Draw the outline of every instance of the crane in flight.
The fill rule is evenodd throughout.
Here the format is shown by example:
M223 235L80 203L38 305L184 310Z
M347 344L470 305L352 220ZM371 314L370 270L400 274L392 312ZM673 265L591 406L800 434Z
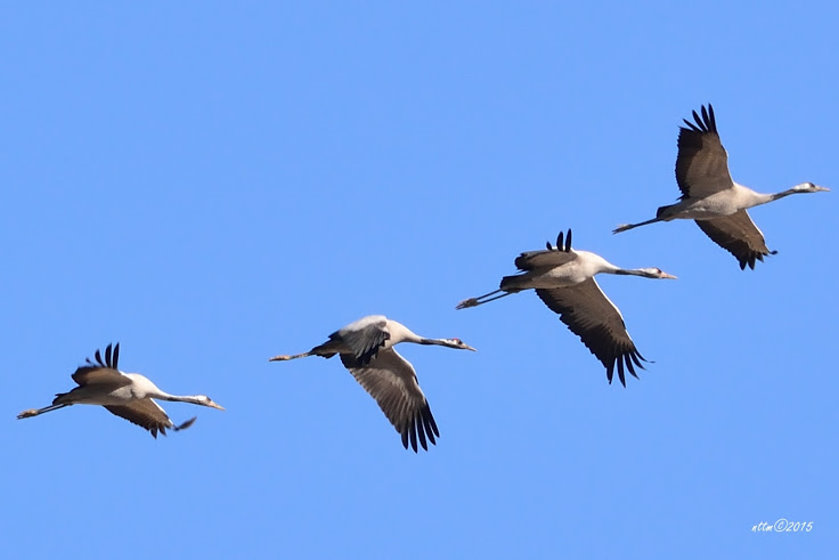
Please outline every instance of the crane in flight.
M401 437L403 446L407 449L410 441L411 448L417 453L417 439L424 450L428 450L427 441L436 445L435 436L439 437L439 431L425 396L419 386L413 365L395 351L394 345L403 342L410 342L425 345L437 345L452 348L476 351L458 338L427 338L419 336L400 323L380 315L372 315L361 318L332 333L327 341L302 354L273 356L269 361L283 361L316 355L329 359L338 353L343 364L360 384L377 402L379 406Z
M637 223L621 225L614 229L614 234L652 223L677 219L693 219L699 227L710 239L733 255L738 260L741 270L748 266L754 270L756 260L762 261L765 255L777 254L767 247L762 233L750 218L746 210L793 194L825 192L830 189L807 182L796 185L787 190L772 194L759 193L733 180L728 169L728 157L719 137L713 107L701 106L701 116L693 111L694 123L684 119L685 127L680 127L675 173L678 185L682 193L679 203L658 207L655 218Z
M601 362L606 369L607 381L611 383L616 365L620 383L626 386L625 371L637 378L635 366L644 369L641 360L646 361L638 351L628 333L621 313L600 288L593 276L600 273L640 276L646 278L673 279L677 278L657 268L624 269L613 265L596 253L571 249L572 232L569 228L563 245L563 232L558 235L555 248L548 242L545 250L525 252L514 260L520 274L502 277L499 289L477 297L464 300L457 305L457 309L473 307L528 289L535 289L537 295L569 328Z
M105 347L104 358L98 349L95 353L94 360L88 358L85 365L78 367L71 377L79 385L66 393L58 393L50 406L37 409L29 409L18 414L17 419L27 418L76 404L102 405L110 412L127 420L149 431L155 439L158 433L165 435L167 427L176 431L188 428L197 419L194 417L176 426L164 410L153 399L191 403L221 410L225 409L204 395L177 396L164 392L145 376L137 373L125 373L118 370L118 364L120 348L119 343Z

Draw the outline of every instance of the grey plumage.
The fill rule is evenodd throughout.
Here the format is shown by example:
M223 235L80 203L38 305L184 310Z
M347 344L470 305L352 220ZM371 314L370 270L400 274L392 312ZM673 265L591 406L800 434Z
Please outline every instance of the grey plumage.
M677 144L678 152L675 168L676 180L682 195L677 203L658 207L655 218L637 223L618 226L613 232L617 233L652 223L677 219L693 219L699 227L710 239L737 258L741 270L748 266L753 270L757 261L763 261L764 256L777 254L767 247L763 234L750 218L746 210L793 194L821 192L830 190L807 181L784 191L772 194L759 193L734 181L729 173L727 153L720 140L713 108L710 104L702 107L700 113L693 111L693 121L684 120L685 126L680 127Z
M534 289L546 306L559 315L560 319L585 345L606 368L607 380L611 383L616 368L621 385L626 385L625 372L637 377L635 367L643 369L642 361L646 361L635 346L627 331L623 318L617 308L602 291L594 279L595 275L601 273L642 276L649 278L676 278L656 268L623 269L613 265L598 255L587 251L573 250L571 246L571 229L566 236L558 235L555 248L548 242L546 250L524 252L515 259L515 264L521 273L502 278L499 289L477 297L465 300L458 304L457 309L477 306L528 289Z
M146 377L135 373L125 373L118 370L120 347L118 343L106 347L104 355L97 349L93 360L86 358L86 365L77 368L71 376L78 386L65 393L57 393L51 405L38 409L25 410L18 415L18 419L28 418L75 404L101 405L110 412L148 430L151 435L156 438L158 433L166 435L166 429L181 430L191 426L196 418L194 417L178 425L174 424L163 409L153 399L186 402L223 410L223 408L204 395L177 396L164 392Z
M316 355L326 358L339 354L342 362L358 382L376 401L382 411L400 435L404 447L418 451L418 444L427 451L429 442L434 445L440 434L427 400L420 387L413 366L392 347L400 342L410 342L426 345L439 345L459 349L475 350L458 339L431 339L417 335L401 324L382 315L370 315L362 318L332 333L326 342L300 354L275 356L269 361L283 361Z

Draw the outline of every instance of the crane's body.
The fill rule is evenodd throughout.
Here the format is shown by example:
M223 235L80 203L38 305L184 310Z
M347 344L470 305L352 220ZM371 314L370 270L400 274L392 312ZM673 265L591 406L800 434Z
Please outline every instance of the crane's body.
M532 288L549 308L560 315L560 319L574 332L606 368L607 378L610 384L617 366L619 380L625 387L625 371L636 377L635 366L643 368L641 355L627 332L623 318L618 308L608 299L594 279L595 275L603 273L640 276L650 278L677 278L656 268L623 269L610 263L596 253L571 249L571 229L564 244L561 232L554 247L548 242L546 250L524 252L514 261L521 274L502 277L499 289L477 297L465 300L458 304L457 309L473 307Z
M476 350L459 339L432 339L419 336L403 325L382 315L370 315L353 322L331 334L326 342L300 354L292 355L280 355L270 358L269 361L284 361L311 356L332 357L339 354L343 364L370 395L375 399L402 439L403 446L407 449L410 444L414 452L418 450L417 443L427 450L427 442L435 444L435 436L439 437L439 431L425 396L420 388L413 366L393 348L397 343L410 342L425 345L438 345L457 349Z
M130 401L148 398L158 398L163 399L166 394L147 378L141 374L118 372L118 376L114 376L113 383L107 384L101 382L94 384L79 386L66 393L59 394L56 398L54 404L120 405ZM128 383L123 385L123 378L127 379Z
M505 291L519 291L529 289L549 289L579 284L600 273L625 274L633 274L633 272L623 270L610 263L598 254L587 251L570 249L566 252L560 252L557 248L553 247L546 251L539 251L521 254L517 262L517 266L524 266L521 274L504 277L502 281L501 289ZM530 263L526 262L529 258L543 260Z
M754 270L756 260L762 261L764 256L777 253L767 248L763 234L751 220L746 210L793 194L825 192L830 190L807 181L777 193L759 193L733 180L728 169L726 152L721 143L712 106L701 107L701 116L693 111L694 122L685 120L687 127L680 128L676 166L676 179L682 194L680 201L674 204L659 207L654 218L637 223L618 226L612 233L618 233L653 223L678 219L692 219L716 243L734 255L743 270L747 265Z
M711 219L723 216L729 216L741 210L768 203L774 200L773 195L758 193L733 181L726 189L701 198L687 198L675 204L661 207L659 211L662 221L669 221L675 219L689 219L700 220Z
M146 377L137 373L125 373L118 370L119 344L113 346L108 345L103 356L97 349L94 361L87 359L87 365L79 367L71 376L78 386L65 393L58 393L50 406L37 409L25 410L18 415L18 419L27 418L76 404L101 405L114 414L146 429L156 438L158 432L165 435L167 427L177 431L190 426L195 421L195 417L176 426L161 407L153 399L190 403L225 410L205 395L173 395L162 390Z

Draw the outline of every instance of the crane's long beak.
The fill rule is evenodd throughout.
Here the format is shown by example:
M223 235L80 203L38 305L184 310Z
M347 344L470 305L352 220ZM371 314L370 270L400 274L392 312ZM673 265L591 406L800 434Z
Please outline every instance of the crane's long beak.
M468 345L465 345L465 343L463 349L466 349L472 351L477 352L477 349Z
M216 403L211 401L211 402L206 405L209 406L209 407L224 411L226 409Z
M815 190L818 191L824 192L828 192L831 190L828 188L819 186L815 186Z
M661 278L672 279L678 279L678 277L674 275L669 274L662 271L662 273Z

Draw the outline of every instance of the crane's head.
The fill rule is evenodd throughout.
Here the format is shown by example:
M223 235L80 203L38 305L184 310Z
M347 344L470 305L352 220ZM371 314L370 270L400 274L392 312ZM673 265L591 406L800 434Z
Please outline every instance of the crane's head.
M665 272L658 268L642 268L638 269L639 275L649 278L670 279L677 279L676 275L672 275Z
M806 182L792 187L791 191L798 193L828 192L830 191L830 189L816 185L811 182Z
M225 410L224 408L216 403L209 397L205 395L197 395L195 399L194 403L197 404L213 408L220 410Z
M439 344L445 346L452 348L459 349L463 349L473 351L477 351L475 348L468 345L458 338L448 338L444 339L438 339Z

